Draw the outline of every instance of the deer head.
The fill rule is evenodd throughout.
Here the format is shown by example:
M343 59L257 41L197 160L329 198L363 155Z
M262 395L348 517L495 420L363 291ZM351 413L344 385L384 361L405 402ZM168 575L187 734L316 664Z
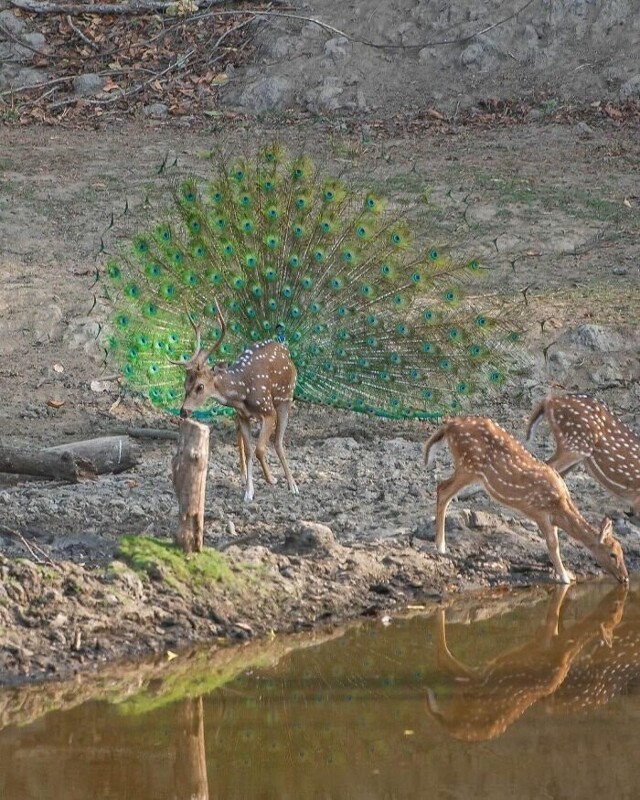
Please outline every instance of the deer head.
M628 572L626 567L622 548L619 542L613 534L613 527L611 519L605 517L601 523L598 540L590 548L595 559L600 566L619 581L623 583L628 583Z
M187 312L188 319L196 335L195 353L186 361L177 360L170 360L171 363L184 367L186 371L185 378L185 398L180 411L180 416L185 419L197 408L204 404L208 398L213 397L223 404L227 404L225 397L221 397L216 390L216 377L225 372L227 366L226 362L221 362L212 368L207 364L212 353L220 347L226 332L226 324L216 299L215 303L221 327L221 335L211 348L204 348L201 344L201 324L195 324L190 314Z

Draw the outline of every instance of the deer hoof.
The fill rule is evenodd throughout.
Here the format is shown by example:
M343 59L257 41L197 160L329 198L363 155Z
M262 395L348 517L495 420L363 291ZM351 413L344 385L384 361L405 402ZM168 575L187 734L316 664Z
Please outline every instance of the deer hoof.
M250 492L246 491L244 497L244 502L247 503L251 503L253 500L254 495L253 491L251 492Z
M298 495L299 494L299 490L294 481L289 487L290 490L292 494Z

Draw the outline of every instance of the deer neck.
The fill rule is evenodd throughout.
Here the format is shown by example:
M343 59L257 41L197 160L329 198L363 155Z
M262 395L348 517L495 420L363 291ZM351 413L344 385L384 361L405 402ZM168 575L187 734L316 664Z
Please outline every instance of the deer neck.
M213 386L212 397L216 400L224 405L233 406L237 403L242 403L245 399L248 392L247 387L242 375L232 370L228 369L214 374L213 379Z
M599 542L599 531L587 521L567 497L554 510L551 515L552 522L563 530L573 538L580 542L589 548L591 548Z

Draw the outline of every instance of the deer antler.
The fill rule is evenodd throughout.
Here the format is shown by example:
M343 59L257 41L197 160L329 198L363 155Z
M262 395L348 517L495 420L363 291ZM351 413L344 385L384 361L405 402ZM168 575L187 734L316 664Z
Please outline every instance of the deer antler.
M220 321L221 330L221 334L215 345L210 352L211 353L220 346L225 336L226 332L226 323L218 302L216 297L214 301L216 308L217 314Z
M201 323L195 323L190 312L186 310L187 318L195 333L196 337L195 350L193 355L186 361L180 360L168 359L169 363L187 368L193 364L198 360L206 361L209 357L221 344L224 338L226 331L226 324L219 305L217 299L214 299L217 312L221 325L221 335L214 345L210 349L206 350L201 347Z

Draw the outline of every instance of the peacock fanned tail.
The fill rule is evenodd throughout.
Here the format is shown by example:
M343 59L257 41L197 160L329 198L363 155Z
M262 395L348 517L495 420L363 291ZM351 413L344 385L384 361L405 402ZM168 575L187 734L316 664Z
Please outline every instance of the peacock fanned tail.
M477 309L464 292L484 271L476 259L461 263L436 247L417 247L405 220L387 209L385 200L373 191L357 195L340 180L322 175L308 156L290 157L276 145L263 148L255 158L240 158L231 163L218 162L208 180L189 176L172 185L173 203L170 219L132 237L128 246L106 264L102 278L113 313L108 349L132 389L147 396L157 407L175 413L182 403L184 371L168 359L185 361L193 354L195 335L188 316L201 326L203 343L212 344L221 334L216 308L217 299L227 323L227 334L215 358L233 360L252 342L275 337L287 342L298 371L297 399L395 418L426 418L460 410L466 397L502 384L513 359L515 304L501 306L491 297L491 312ZM214 403L207 414L230 413Z

